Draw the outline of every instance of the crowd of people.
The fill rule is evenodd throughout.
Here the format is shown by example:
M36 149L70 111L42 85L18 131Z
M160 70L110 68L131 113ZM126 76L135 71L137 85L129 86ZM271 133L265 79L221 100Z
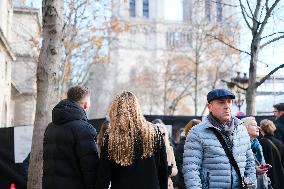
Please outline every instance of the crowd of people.
M137 99L133 93L125 91L115 97L110 107L108 117L101 127L98 136L94 127L88 123L86 113L90 107L90 92L86 87L76 86L68 90L67 99L60 101L54 108L52 112L52 121L45 130L43 149L43 178L42 183L43 189L55 189L59 188L78 189L177 189L237 188L284 189L284 102L274 105L275 122L267 119L261 121L259 127L254 117L245 117L241 120L231 114L232 103L236 95L225 89L214 89L207 94L209 114L201 120L192 119L181 129L177 145L173 143L168 130L161 120L147 121L144 117Z

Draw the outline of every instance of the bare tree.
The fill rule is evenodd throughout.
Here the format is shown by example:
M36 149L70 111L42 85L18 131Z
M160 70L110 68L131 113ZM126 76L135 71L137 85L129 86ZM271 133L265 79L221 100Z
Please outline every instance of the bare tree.
M183 33L188 32L190 37L190 48L184 52L184 55L192 66L194 75L194 90L192 95L194 104L194 114L197 116L200 110L198 109L203 101L201 99L208 90L208 89L215 88L223 77L228 77L239 61L239 52L231 49L224 45L220 44L215 40L213 40L211 36L217 36L230 44L234 45L238 43L239 32L238 23L229 10L227 3L225 8L224 5L221 1L199 0L191 2L191 16L190 13L187 19L189 19L182 31ZM226 8L226 14L221 11ZM192 15L197 15L193 20ZM230 9L236 9L230 5ZM214 13L216 8L216 16Z
M161 79L160 83L162 94L163 113L166 115L174 115L177 110L179 103L185 98L192 95L192 91L194 79L194 73L192 65L183 57L174 53L176 52L171 52L166 59L162 61L161 66L162 64L162 71L160 74L162 79Z
M131 81L130 85L134 86L135 91L144 103L149 113L156 112L163 112L164 115L174 115L177 111L182 100L189 96L193 93L193 74L192 65L184 57L173 51L171 52L165 53L162 60L148 60L149 62L153 62L149 65L159 65L158 67L148 66L144 66L141 70L137 69L132 74ZM143 63L147 60L143 59Z
M276 20L280 21L282 20L276 17L282 17L279 14L283 12L283 6L280 6L280 0L259 0L253 1L243 0L239 0L239 5L243 19L247 28L251 34L251 38L249 51L243 50L233 44L230 44L225 41L217 36L210 36L216 39L220 42L227 45L233 49L237 50L250 56L249 78L248 87L246 90L246 113L249 115L255 115L256 111L255 102L257 88L268 78L278 70L284 67L284 64L279 65L258 81L256 79L257 71L257 67L260 62L259 57L259 53L263 48L284 38L283 28L278 28ZM274 31L270 31L272 27ZM270 26L273 25L273 27Z
M36 113L33 134L30 162L29 168L28 183L28 189L38 189L42 188L42 170L43 140L44 132L48 124L51 120L51 112L52 108L58 99L57 90L58 92L59 69L60 55L60 51L62 35L63 21L63 0L43 0L42 4L43 18L42 17L43 25L43 38L42 45L39 57L39 63L37 69L37 96Z
M159 61L155 60L147 60L143 59L143 62L154 62L149 65L161 65L158 69L156 67L148 68L148 67L141 71L136 71L136 80L140 82L132 85L137 86L142 90L137 90L137 94L145 99L151 111L158 106L164 115L174 115L181 107L193 107L191 104L184 105L180 103L191 97L193 100L194 106L194 114L198 116L198 108L202 101L200 99L207 90L216 87L221 79L229 77L232 70L237 64L239 61L239 52L217 42L208 36L209 32L213 34L217 33L231 43L234 43L233 38L226 37L223 33L217 26L212 24L209 28L206 23L193 25L172 29L170 30L168 42L170 46L168 50L164 52L163 58ZM151 98L147 100L146 96ZM173 38L177 35L177 39ZM135 79L131 79L131 81L135 81Z
M280 0L267 0L263 1L261 0L257 0L255 5L247 0L245 1L239 0L240 8L241 6L242 15L247 26L251 32L252 38L250 46L250 57L249 80L249 84L246 93L246 105L247 103L246 112L249 115L254 115L256 111L255 103L256 91L259 86L271 75L279 69L283 67L283 65L275 69L262 79L258 82L256 79L257 70L257 66L259 55L260 50L270 44L283 38L284 38L284 32L277 31L265 36L263 36L265 29L268 29L268 24L269 20L273 19L273 14L277 11L277 7L279 4Z
M60 89L59 93L61 98L65 98L66 91L70 86L83 83L86 78L93 63L103 62L103 59L107 54L104 48L106 44L107 23L109 19L103 11L107 9L106 5L102 6L105 1L100 2L87 0L65 0L64 3L66 8L64 12L64 26L62 38L63 44L63 49L61 70Z
M128 29L129 25L125 22L116 18L111 18L111 3L107 0L98 1L82 0L65 0L65 5L66 9L64 15L65 20L62 40L63 42L63 52L61 69L60 92L60 97L64 99L67 89L74 85L85 84L88 78L90 73L94 69L93 65L98 63L103 64L109 62L109 47L115 35Z

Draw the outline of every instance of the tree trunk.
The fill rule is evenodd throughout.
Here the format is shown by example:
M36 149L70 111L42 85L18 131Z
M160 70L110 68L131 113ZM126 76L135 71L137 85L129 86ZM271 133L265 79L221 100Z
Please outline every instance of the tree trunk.
M256 115L256 107L255 103L256 93L257 88L256 87L256 82L257 64L259 51L259 47L260 41L255 39L253 40L251 47L251 55L249 73L249 77L248 88L246 92L246 114L251 116Z
M28 189L42 189L42 183L43 147L43 139L44 133L48 123L51 121L51 110L54 105L58 100L58 92L60 52L61 42L62 37L63 17L63 0L42 0L43 20L43 40L41 49L39 57L39 62L37 70L37 99L35 120L33 134L30 162L29 168L28 183Z
M194 115L197 116L198 110L198 84L199 86L198 80L199 76L198 78L199 74L199 64L200 58L199 51L198 51L196 46L195 59L195 76L194 91Z

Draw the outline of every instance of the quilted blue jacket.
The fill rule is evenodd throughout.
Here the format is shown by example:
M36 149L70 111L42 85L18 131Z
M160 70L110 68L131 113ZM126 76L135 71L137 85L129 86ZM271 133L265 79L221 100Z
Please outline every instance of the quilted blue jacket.
M205 189L210 188L223 189L240 188L238 175L237 175L220 143L214 133L209 128L213 126L206 117L203 122L193 127L187 137L184 149L183 160L183 170L185 183L187 189ZM250 178L250 180L256 184L256 175L255 162L251 148L250 139L246 129L238 118L233 118L235 125L237 125L233 133L233 147L232 149L234 157L238 164L242 175Z

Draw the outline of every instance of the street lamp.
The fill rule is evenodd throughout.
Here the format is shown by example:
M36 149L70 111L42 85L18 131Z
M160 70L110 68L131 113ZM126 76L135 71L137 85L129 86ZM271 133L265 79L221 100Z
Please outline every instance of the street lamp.
M242 94L245 94L245 92L247 88L249 79L248 78L246 73L243 73L243 76L241 76L241 72L237 72L237 76L233 78L231 78L231 82L226 81L222 80L223 82L227 83L228 88L232 91L236 93L236 100L234 101L236 106L237 106L239 111L240 111L241 107L244 103L245 99Z

